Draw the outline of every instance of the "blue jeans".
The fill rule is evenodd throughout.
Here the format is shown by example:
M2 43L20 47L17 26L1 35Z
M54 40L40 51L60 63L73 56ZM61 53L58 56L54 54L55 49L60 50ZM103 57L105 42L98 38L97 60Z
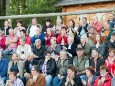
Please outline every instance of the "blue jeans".
M10 60L8 54L12 52L13 53L15 53L16 49L11 50L7 48L3 51L3 56L9 63Z
M61 86L64 76L62 79L57 78L59 77L57 75L55 78L54 76L53 82L53 86Z
M51 86L52 78L52 76L50 75L48 75L45 77L46 81L46 86Z

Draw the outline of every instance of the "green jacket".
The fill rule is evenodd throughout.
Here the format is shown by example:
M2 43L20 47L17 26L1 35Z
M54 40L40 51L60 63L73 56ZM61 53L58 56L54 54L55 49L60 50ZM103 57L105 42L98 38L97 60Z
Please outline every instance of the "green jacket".
M83 56L79 62L78 61L78 56L75 56L73 59L73 64L76 68L77 71L80 72L85 70L85 66L88 65L90 64L86 62L88 61L88 60L86 56Z

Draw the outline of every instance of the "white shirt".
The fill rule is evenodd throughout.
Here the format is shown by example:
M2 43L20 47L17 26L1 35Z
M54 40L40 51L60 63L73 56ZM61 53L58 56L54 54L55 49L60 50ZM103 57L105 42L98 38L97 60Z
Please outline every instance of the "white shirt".
M32 25L30 29L30 31L29 36L32 37L36 34L37 25Z
M17 48L17 49L16 53L19 54L21 59L26 59L29 52L30 54L32 52L31 47L30 45L26 44L25 45L23 48L20 44ZM22 54L22 51L24 51L24 54Z

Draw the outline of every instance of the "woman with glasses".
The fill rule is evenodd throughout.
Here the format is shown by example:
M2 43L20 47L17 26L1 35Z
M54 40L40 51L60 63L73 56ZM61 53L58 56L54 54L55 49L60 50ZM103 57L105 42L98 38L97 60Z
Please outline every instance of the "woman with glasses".
M51 82L53 77L55 74L56 68L56 64L55 59L51 58L51 53L48 51L46 51L45 54L45 59L39 61L38 63L39 69L42 73L43 76L45 76L46 82L46 86L51 86Z
M42 74L41 76L40 70L39 70L37 65L33 65L32 67L31 74L32 74L29 79L26 86L46 86L46 81L44 76Z

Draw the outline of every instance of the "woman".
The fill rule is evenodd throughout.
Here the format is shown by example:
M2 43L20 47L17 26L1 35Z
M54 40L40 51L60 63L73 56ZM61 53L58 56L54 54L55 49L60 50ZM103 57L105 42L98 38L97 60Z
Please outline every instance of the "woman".
M82 81L83 85L86 86L93 86L95 81L97 77L94 75L94 68L91 66L90 66L86 68L86 74L87 75L83 76Z
M4 50L5 48L5 36L4 38L3 33L0 29L0 50Z
M114 48L110 48L109 51L109 55L107 59L105 60L105 64L104 64L107 68L108 66L108 72L111 76L112 75L111 71L112 72L111 68L112 70L112 65L115 64L115 49Z
M26 86L46 86L46 81L44 76L40 74L40 72L38 68L38 66L34 65L32 67L31 74L32 74L29 79Z
M88 57L89 59L90 53L90 47L91 49L90 44L87 43L87 39L88 39L86 35L82 35L80 40L81 42L82 47L84 50L84 55Z
M51 45L50 40L52 37L55 37L55 34L53 34L51 28L47 28L47 33L45 37L45 42L46 46L50 46Z
M71 19L69 20L69 24L67 32L68 36L71 36L73 33L74 37L74 42L77 44L81 43L80 42L80 40L78 36L78 28L75 24L75 21Z
M95 48L97 48L99 52L99 57L101 57L105 59L107 54L106 53L106 46L104 42L103 44L103 39L100 34L97 34L96 37L96 41L95 39L94 46L93 44L91 50Z
M59 52L61 49L60 44L59 46L56 42L56 37L52 37L50 40L51 45L46 48L48 49L46 50L51 51L51 57L54 58L55 58L54 55L55 57L54 51Z
M71 19L69 21L69 26L67 31L68 33L68 35L75 34L77 33L78 28L79 27L75 26L75 21Z
M67 76L64 78L61 86L82 86L82 83L80 77L76 75L76 69L73 65L69 65L67 69Z
M24 29L26 28L22 27L22 22L23 21L19 20L17 22L17 26L14 30L14 32L19 38L20 36L20 32L22 29L26 30Z
M100 77L99 75L95 81L94 86L111 86L111 83L112 79L108 74L108 70L106 66L101 66L100 69Z
M22 77L23 77L24 71L23 67L21 67L21 63L20 63L18 54L14 53L12 56L12 60L9 62L8 67L8 73L9 75L10 71L15 71L19 72L17 76Z
M39 70L41 71L43 76L45 76L46 82L46 86L51 86L52 77L55 75L56 67L55 59L51 58L51 53L48 51L46 51L45 54L45 59L44 60L40 60L38 63Z

